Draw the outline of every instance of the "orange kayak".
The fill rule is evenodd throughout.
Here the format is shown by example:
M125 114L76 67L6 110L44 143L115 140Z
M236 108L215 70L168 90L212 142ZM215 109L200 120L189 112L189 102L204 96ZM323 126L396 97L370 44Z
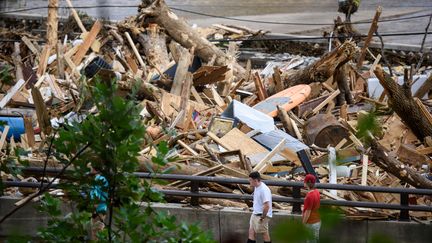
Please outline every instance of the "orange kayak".
M297 85L292 87L291 87L271 96L255 105L253 108L267 114L272 117L276 117L278 113L277 108L278 105L288 111L292 109L300 104L310 95L311 89L309 85Z

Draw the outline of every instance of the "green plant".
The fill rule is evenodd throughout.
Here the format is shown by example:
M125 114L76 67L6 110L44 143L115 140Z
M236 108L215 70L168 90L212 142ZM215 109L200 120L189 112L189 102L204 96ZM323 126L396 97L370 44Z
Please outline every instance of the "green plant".
M62 180L61 187L65 192L68 201L72 203L76 209L64 216L60 207L60 199L45 194L40 209L50 215L50 219L46 228L39 229L39 236L44 242L90 242L94 241L105 242L212 242L210 234L202 232L196 225L177 224L174 217L156 212L152 208L152 202L163 202L163 195L152 187L153 181L141 180L132 174L138 169L139 163L138 157L141 146L144 142L145 127L139 116L140 109L133 100L126 100L116 95L117 85L97 82L94 87L89 87L91 101L99 111L97 115L90 115L81 123L64 124L53 144L53 156L62 163L69 168L67 172L68 179ZM156 146L157 153L152 162L164 167L170 162L168 158L169 150L166 143L163 142ZM82 154L73 160L68 159L86 147Z
M1 81L0 87L0 91L6 83L6 85L12 85L13 83L13 78L10 74L10 73L12 69L10 66L4 66L0 71L0 83Z

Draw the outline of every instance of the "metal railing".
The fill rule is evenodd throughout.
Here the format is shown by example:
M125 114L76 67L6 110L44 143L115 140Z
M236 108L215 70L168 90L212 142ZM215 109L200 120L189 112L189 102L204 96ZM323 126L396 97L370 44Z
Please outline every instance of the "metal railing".
M409 211L417 211L432 212L432 206L422 205L413 205L409 203L409 195L421 195L432 196L432 190L427 189L394 188L384 187L332 184L327 184L317 183L316 188L320 189L339 190L363 192L373 192L382 193L399 194L400 198L400 204L394 204L373 202L338 200L321 200L321 205L383 209L400 210L399 220L404 221L409 221ZM135 172L134 175L144 179L158 179L174 181L186 181L190 182L190 191L176 190L158 190L168 196L191 197L191 205L198 205L200 198L215 198L241 200L253 200L252 195L242 195L231 193L205 192L199 191L200 183L204 183L208 182L233 185L238 184L244 185L249 183L248 179L201 176L196 176L172 174L158 174ZM292 213L297 214L301 213L301 205L305 201L301 196L301 189L304 187L302 182L298 182L277 180L265 180L265 184L269 186L287 187L292 188L292 197L278 196L272 196L273 202L284 202L293 204ZM40 183L26 182L4 181L4 186L15 187L40 187ZM22 172L37 174L42 172L43 168L25 168ZM51 174L58 172L59 169L47 168L46 173ZM55 183L54 187L59 186Z

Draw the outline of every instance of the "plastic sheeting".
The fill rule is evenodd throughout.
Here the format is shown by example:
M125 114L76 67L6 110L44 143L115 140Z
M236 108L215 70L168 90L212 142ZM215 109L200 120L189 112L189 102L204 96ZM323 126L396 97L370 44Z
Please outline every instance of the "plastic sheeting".
M237 124L240 121L244 123L253 129L265 133L275 130L274 122L273 118L267 115L236 100L233 100L229 105L225 111L221 115L222 117L231 118L235 119Z
M279 130L276 130L261 134L254 137L252 138L263 146L271 150L283 139L286 141L282 149L287 148L295 152L302 150L308 149L309 147L295 138L286 133L281 130L277 129Z

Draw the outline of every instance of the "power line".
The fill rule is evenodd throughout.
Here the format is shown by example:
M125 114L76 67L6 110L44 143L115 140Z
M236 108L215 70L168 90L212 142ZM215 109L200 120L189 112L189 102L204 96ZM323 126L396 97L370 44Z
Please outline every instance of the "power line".
M189 13L202 16L209 17L224 19L243 22L255 23L268 24L282 25L315 26L327 26L335 24L333 23L312 23L290 22L284 22L268 21L254 20L232 17L223 16L198 12L190 10L179 8L173 7L169 7L172 9L177 11ZM137 8L139 5L90 5L86 6L79 6L73 7L76 9L82 9L105 8ZM41 6L39 7L35 7L22 9L18 9L0 12L0 14L6 14L31 11L37 10L48 9L51 7L45 6ZM421 18L429 17L429 14L425 14L423 15L419 15L407 17L391 18L378 21L380 22L390 22ZM361 21L353 22L350 24L367 24L373 22L369 20L367 21ZM58 9L71 9L71 7L67 6L59 6Z
M211 39L208 41L213 42L247 42L270 41L290 41L311 40L326 40L333 39L342 38L342 37L332 36L334 37L309 36L311 37L305 36L301 36L303 37L277 37L263 38L241 39ZM406 32L404 33L385 33L378 35L374 34L373 37L377 37L382 36L382 37L401 36L415 36L419 35L432 34L432 32ZM367 35L351 35L349 36L342 36L346 39L353 38L360 38L367 37ZM0 39L0 42L19 42L22 40L18 39ZM45 41L41 40L37 42L43 42Z

